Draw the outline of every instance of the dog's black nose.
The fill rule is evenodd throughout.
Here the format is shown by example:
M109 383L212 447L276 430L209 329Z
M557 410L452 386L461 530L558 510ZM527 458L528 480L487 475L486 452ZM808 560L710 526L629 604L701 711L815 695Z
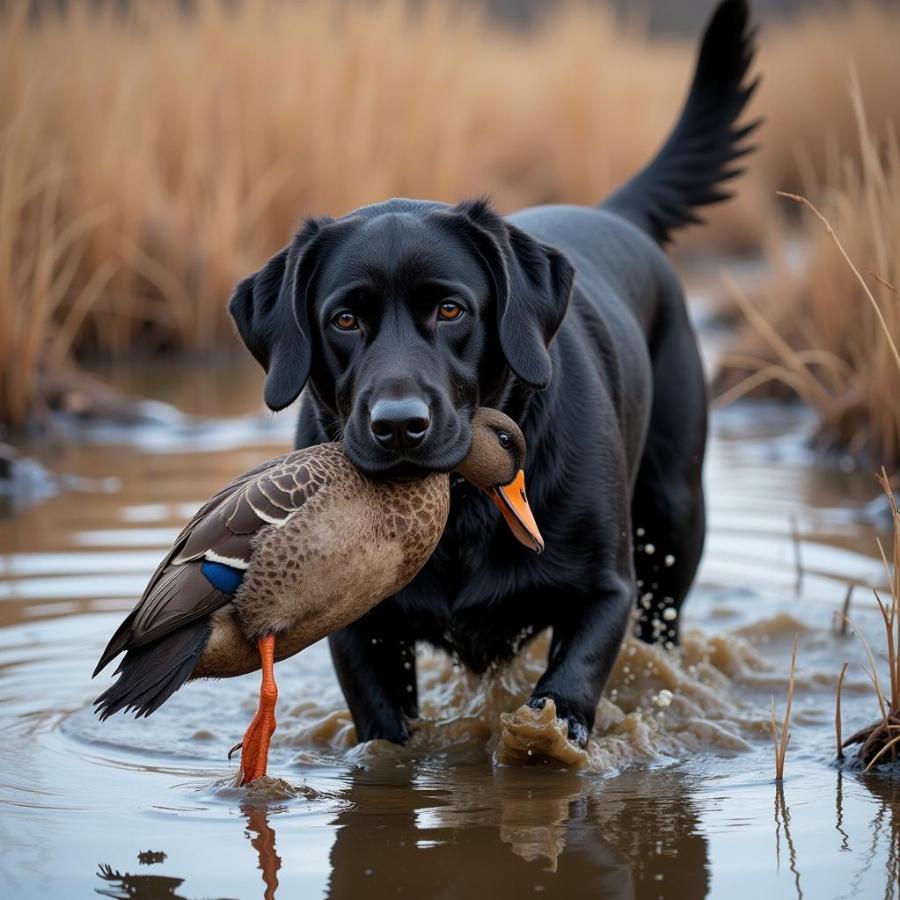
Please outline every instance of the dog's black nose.
M417 447L424 439L431 424L429 408L423 400L412 397L397 399L379 399L370 410L370 429L377 442L383 447L389 449L405 449Z

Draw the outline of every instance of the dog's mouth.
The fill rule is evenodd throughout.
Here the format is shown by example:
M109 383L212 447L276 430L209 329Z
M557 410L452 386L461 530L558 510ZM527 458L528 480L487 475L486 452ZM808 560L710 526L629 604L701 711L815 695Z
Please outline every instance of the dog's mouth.
M345 450L352 463L366 476L375 480L406 482L420 480L434 473L451 473L465 456L467 450L443 453L439 455L406 453L402 454L361 454L354 450L353 445L345 441Z
M422 480L434 471L414 462L403 461L389 467L366 471L363 467L359 466L368 476L376 480L403 482L411 482Z
M461 424L451 430L451 434L442 438L436 437L419 447L407 449L391 450L380 448L365 440L360 441L354 428L348 428L344 434L344 448L351 462L366 476L376 480L385 480L406 482L420 480L434 473L451 473L462 462L469 450L471 442L470 429Z

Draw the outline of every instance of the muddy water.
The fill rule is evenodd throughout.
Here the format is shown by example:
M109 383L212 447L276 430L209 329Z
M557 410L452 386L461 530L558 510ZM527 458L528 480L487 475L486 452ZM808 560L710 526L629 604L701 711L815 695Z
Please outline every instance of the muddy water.
M48 469L67 474L67 490L0 521L0 892L5 897L480 897L892 897L897 896L900 789L889 777L839 771L833 764L833 690L842 662L852 661L845 700L845 734L875 716L858 639L833 633L832 621L850 580L869 586L885 582L874 546L881 512L870 477L817 470L802 445L808 423L797 413L732 411L716 417L708 474L710 537L700 579L686 612L684 648L667 654L628 642L599 711L585 770L497 764L501 716L515 712L541 670L547 639L539 638L516 664L479 683L442 656L422 650L418 669L424 718L405 749L378 743L358 746L323 644L279 665L280 721L271 757L272 780L247 791L229 786L236 767L224 757L253 714L257 678L189 685L148 721L119 717L100 726L89 706L101 687L88 677L100 651L188 514L225 480L290 444L290 420L258 413L258 376L171 370L151 373L156 393L187 412L216 417L199 423L159 412L156 424L92 432L91 440L31 448ZM795 720L783 789L775 787L767 721L771 695L782 710L791 640L801 634ZM861 631L877 639L879 623L862 587L854 593L853 616Z

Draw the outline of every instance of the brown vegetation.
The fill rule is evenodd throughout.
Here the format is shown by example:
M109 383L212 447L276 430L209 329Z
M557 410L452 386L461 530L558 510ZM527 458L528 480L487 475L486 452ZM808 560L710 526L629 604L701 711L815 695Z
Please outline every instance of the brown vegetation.
M771 699L770 727L773 741L776 776L775 780L779 783L783 782L787 749L789 745L791 718L795 687L796 663L799 639L799 635L795 635L793 642L786 701L786 706L780 736L777 729L775 703L774 695Z
M886 654L888 666L888 692L884 690L879 677L875 656L867 641L862 638L870 666L868 673L878 702L880 717L874 724L857 732L839 745L839 758L844 747L859 745L858 758L868 771L880 762L896 763L900 749L900 513L890 480L883 469L878 479L889 501L892 515L893 533L892 559L890 564L879 540L879 546L890 586L891 600L884 604L876 591L875 596L884 625L886 637Z
M896 285L900 284L900 146L897 131L890 122L877 137L868 127L861 90L855 83L852 95L859 137L857 157L844 156L833 168L828 182L835 187L824 194L824 214L802 197L783 195L804 205L819 221L808 221L809 257L799 273L795 273L776 255L774 277L754 305L732 283L732 294L747 317L747 326L722 364L720 404L775 383L786 386L817 412L820 420L818 443L848 449L853 455L896 466L900 461L900 301Z
M0 422L20 424L35 408L40 370L76 354L114 355L163 348L210 352L231 340L223 303L235 279L279 247L302 214L342 211L395 194L453 199L489 191L502 209L549 200L595 202L653 153L677 114L690 75L695 43L647 39L639 28L618 27L608 11L572 4L533 32L509 32L448 1L409 5L403 0L340 4L311 0L300 3L201 3L187 16L171 5L131 4L98 12L93 4L71 4L68 16L29 20L24 2L5 5L0 24ZM837 148L849 148L852 121L841 113L848 59L855 59L872 121L900 115L899 11L856 3L850 11L820 13L763 31L760 68L766 74L753 111L769 117L762 147L735 203L716 211L716 227L699 234L731 248L761 245L772 192L821 175Z

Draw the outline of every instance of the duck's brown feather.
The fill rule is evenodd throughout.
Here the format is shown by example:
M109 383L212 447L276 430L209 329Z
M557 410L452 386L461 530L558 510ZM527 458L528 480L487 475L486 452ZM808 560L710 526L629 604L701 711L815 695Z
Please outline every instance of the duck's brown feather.
M202 574L199 564L190 565L212 551L218 556L245 565L251 556L251 540L261 528L270 524L282 524L316 492L324 480L320 471L340 450L338 445L319 445L276 458L240 476L203 505L180 533L169 553L156 570L141 599L112 637L95 670L95 676L119 653L148 644L195 620L206 616L231 601L230 597L215 589Z
M338 443L311 447L277 459L237 479L201 508L180 535L139 602L114 635L99 662L97 673L121 651L127 651L117 671L119 678L95 703L102 718L124 708L147 716L191 677L229 677L258 669L260 661L256 640L265 633L277 635L277 659L289 656L367 612L375 604L407 583L428 559L443 531L449 508L449 476L436 472L414 483L379 483L366 480L352 465ZM247 568L246 575L233 594L217 590L202 571L206 561Z

